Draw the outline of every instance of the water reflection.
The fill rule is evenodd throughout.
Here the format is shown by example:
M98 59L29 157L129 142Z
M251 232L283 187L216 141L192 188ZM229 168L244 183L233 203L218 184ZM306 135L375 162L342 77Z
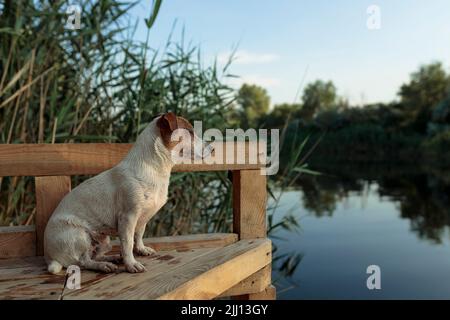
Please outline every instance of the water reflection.
M353 165L332 167L326 166L314 168L324 174L320 176L304 176L298 181L298 185L302 190L302 200L304 208L318 217L325 216L332 216L336 209L337 204L345 200L351 193L355 193L363 198L367 197L368 191L371 185L376 184L378 195L396 202L401 217L410 220L411 228L419 238L441 243L447 229L450 225L450 171L440 170L428 170L424 168L381 166L357 166Z
M322 172L321 176L302 176L295 187L282 195L278 215L282 215L291 212L299 219L300 232L282 231L273 234L283 239L272 237L277 248L277 254L286 258L275 261L273 278L278 279L279 299L306 299L313 298L336 299L387 299L394 298L403 299L450 298L450 282L446 281L450 272L450 171L408 166L364 166L352 165L317 165L312 169ZM366 267L372 264L380 265L383 276L383 290L369 291L366 286Z

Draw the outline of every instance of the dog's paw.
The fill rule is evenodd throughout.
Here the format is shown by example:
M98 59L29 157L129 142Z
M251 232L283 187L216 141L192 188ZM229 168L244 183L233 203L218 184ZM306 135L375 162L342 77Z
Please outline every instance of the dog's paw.
M148 256L156 252L153 248L144 246L144 247L135 248L134 251L137 255L144 256Z
M127 263L125 264L126 270L131 273L138 273L146 271L146 269L144 265L137 261L133 261L135 262Z
M118 270L118 266L112 263L108 262L103 262L98 264L98 269L103 272L108 273L116 272Z

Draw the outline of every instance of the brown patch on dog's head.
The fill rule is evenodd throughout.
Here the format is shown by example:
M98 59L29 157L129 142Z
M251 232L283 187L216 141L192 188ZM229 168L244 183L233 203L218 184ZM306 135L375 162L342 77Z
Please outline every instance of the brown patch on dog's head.
M169 112L162 115L157 121L157 126L160 131L161 137L165 146L170 150L174 148L180 141L172 141L171 137L174 131L178 129L185 129L190 133L192 138L194 134L193 126L189 122L189 121L182 117L177 117L173 112Z

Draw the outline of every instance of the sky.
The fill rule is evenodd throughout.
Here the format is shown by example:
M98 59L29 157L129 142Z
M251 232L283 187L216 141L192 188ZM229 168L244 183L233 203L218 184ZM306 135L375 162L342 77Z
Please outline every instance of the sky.
M388 102L397 98L398 89L420 65L440 60L449 71L450 67L450 0L444 0L341 0L337 1L321 0L281 0L275 1L249 0L165 0L150 35L150 44L154 49L163 47L176 21L175 36L179 36L184 26L186 40L200 46L206 63L211 63L215 57L221 63L227 58L232 50L236 49L236 59L229 70L242 78L229 83L236 87L245 82L260 85L267 89L273 104L295 102L297 90L318 79L334 81L340 95L348 99L352 105L360 105L365 103ZM147 31L142 20L150 15L151 0L142 0L131 12L132 16L141 19L134 37L144 40ZM366 12L371 5L377 5L379 15L374 11ZM380 27L374 30L367 27L371 26Z

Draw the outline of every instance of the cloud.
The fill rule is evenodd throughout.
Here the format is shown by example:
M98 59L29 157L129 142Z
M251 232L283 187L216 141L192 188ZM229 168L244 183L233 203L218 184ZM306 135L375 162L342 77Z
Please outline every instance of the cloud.
M244 83L253 84L264 87L265 88L276 87L280 85L281 81L277 78L258 75L254 74L255 75L245 75L238 78L231 78L230 81L230 85L233 86L239 87L240 86Z
M245 50L239 50L234 53L233 58L233 64L249 65L250 64L261 64L270 63L279 59L279 55L268 53L255 53L249 52ZM220 53L217 58L219 63L227 63L229 59L233 52L228 52Z

